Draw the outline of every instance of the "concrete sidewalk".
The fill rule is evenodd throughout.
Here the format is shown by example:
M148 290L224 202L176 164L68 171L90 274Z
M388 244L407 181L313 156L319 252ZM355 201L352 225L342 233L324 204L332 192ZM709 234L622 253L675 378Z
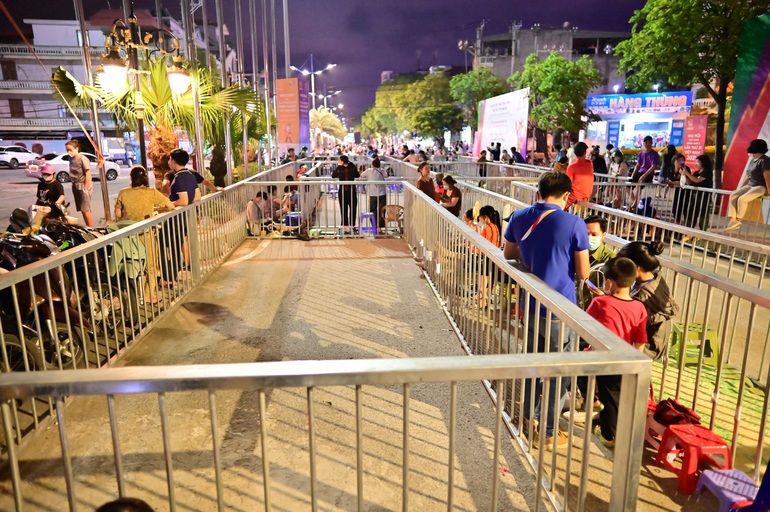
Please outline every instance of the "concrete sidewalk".
M324 240L305 242L292 240L248 241L168 318L163 321L122 360L121 365L161 365L314 359L391 358L465 354L403 240ZM499 510L522 510L534 508L534 481L511 443L504 440L499 469L492 467L494 408L480 383L459 384L454 498L456 510L489 510L493 471L501 473ZM314 391L319 510L354 510L356 505L355 389L340 387ZM216 398L226 509L248 511L263 509L262 454L257 392L217 392ZM207 394L183 392L165 396L173 452L174 490L179 510L216 510L216 492L212 458L212 443ZM409 510L446 510L449 409L449 386L445 384L412 385L411 402ZM278 389L266 393L273 510L308 510L310 494L307 424L307 397L305 389ZM364 503L367 510L401 509L402 388L363 386ZM115 401L126 482L126 495L145 499L157 510L169 510L158 400L155 395L118 396ZM75 477L75 492L80 510L89 510L118 496L105 397L77 398L64 412ZM57 430L53 424L20 454L26 510L63 510L67 502ZM0 510L13 510L11 495L0 495ZM6 474L1 485L11 489Z

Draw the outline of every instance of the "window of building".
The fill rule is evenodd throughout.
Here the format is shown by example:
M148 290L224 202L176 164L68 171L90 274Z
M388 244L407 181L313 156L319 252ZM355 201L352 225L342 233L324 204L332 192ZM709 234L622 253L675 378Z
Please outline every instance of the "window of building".
M23 100L19 99L9 99L10 114L12 118L24 118L25 116Z
M2 73L2 78L5 80L18 80L16 64L14 61L9 61L5 60L0 62L0 69Z

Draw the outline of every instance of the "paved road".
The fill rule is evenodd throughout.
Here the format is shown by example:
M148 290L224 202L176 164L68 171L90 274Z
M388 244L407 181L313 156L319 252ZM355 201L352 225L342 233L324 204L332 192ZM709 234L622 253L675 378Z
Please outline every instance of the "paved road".
M15 208L27 208L34 203L36 191L37 180L25 176L23 168L17 169L11 169L4 167L0 167L0 229L5 229L8 219ZM110 210L114 211L114 203L120 190L130 185L128 167L121 167L120 175L116 180L107 182L110 202ZM95 180L92 201L92 207L94 219L98 226L104 224L104 209L100 183ZM70 213L78 218L79 222L83 221L82 216L75 210L71 184L65 183L64 189L67 199L71 204Z

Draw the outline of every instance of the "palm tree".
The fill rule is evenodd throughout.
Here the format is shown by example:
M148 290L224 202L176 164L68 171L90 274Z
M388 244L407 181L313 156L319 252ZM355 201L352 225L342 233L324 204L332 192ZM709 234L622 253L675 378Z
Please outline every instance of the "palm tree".
M342 124L338 117L326 108L321 107L309 110L309 118L311 131L313 138L315 148L321 147L321 138L324 133L331 135L337 139L341 139L347 134L347 130Z
M172 150L169 134L177 127L184 129L190 134L195 134L194 103L192 88L178 95L170 88L165 57L147 61L148 72L138 72L139 86L144 107L144 120L150 127L150 142L148 154L157 173L167 166L168 153ZM235 137L234 141L241 141L241 115L247 115L250 136L260 138L264 133L263 104L259 96L252 89L232 86L223 89L206 68L189 70L192 80L198 84L202 126L204 139L213 145L223 145L225 125L225 114L230 113ZM137 91L127 83L121 85L115 90L106 90L97 79L93 87L83 85L66 70L60 67L53 73L54 91L55 95L70 105L85 107L94 99L114 116L119 126L124 126L131 130L136 130L136 110Z

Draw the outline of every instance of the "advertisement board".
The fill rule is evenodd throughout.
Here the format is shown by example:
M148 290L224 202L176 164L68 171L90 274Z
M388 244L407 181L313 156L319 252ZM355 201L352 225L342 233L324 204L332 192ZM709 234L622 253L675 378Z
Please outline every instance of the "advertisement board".
M684 121L684 136L682 146L682 153L685 157L687 166L694 170L695 166L695 161L698 156L704 153L708 123L708 115L698 115L696 116L688 116Z
M487 99L480 102L478 111L479 115L478 129L474 141L474 156L478 157L481 150L489 147L493 143L501 143L501 149L506 149L510 152L511 147L516 147L526 159L526 149L529 106L529 89L527 88Z
M676 119L672 121L671 131L669 140L669 144L673 145L678 147L682 145L685 131L685 119Z
M630 94L590 95L587 99L587 110L595 114L602 115L647 113L664 113L689 112L692 108L692 91L673 91L669 92Z
M294 78L276 80L276 97L277 107L276 111L277 123L277 141L278 151L281 155L287 152L289 148L294 148L298 153L302 146L309 146L310 139L308 85L306 80Z

